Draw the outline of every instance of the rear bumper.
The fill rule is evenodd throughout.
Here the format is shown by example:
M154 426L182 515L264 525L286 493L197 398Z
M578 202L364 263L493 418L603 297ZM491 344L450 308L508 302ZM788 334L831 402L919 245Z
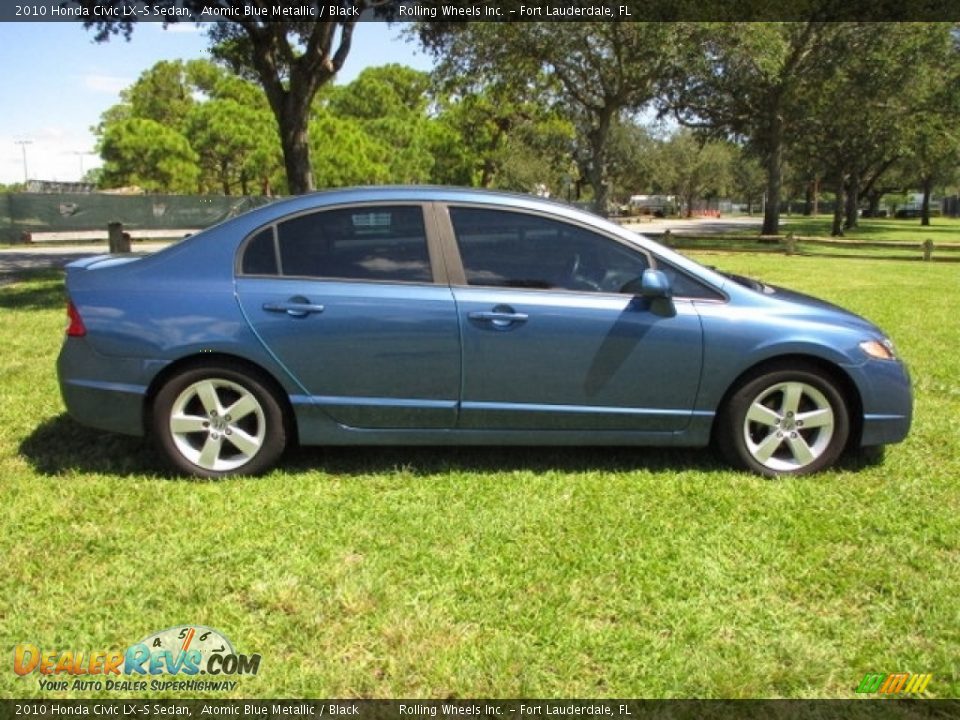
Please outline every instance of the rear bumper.
M57 363L58 376L62 398L71 417L81 424L93 428L130 435L141 436L145 433L144 402L148 387L144 377L144 363L139 359L107 357L96 352L85 338L67 337L63 345Z

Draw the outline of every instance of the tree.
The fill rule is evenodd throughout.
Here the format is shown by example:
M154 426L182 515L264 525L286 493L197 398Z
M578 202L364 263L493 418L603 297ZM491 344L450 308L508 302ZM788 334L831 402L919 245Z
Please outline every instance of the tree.
M532 192L546 186L555 192L573 181L570 175L571 152L574 129L571 123L539 96L520 87L509 88L481 77L438 79L439 90L435 148L446 151L441 157L446 167L438 172L438 178L448 177L457 184L491 187Z
M950 119L939 115L922 120L913 130L910 145L910 164L912 171L912 176L918 184L921 192L921 204L920 213L921 225L930 226L930 203L935 184L955 182L960 172L960 136Z
M109 186L136 185L153 192L191 192L196 190L200 171L197 163L198 157L184 137L175 130L149 119L131 118L108 125L98 143L98 150L104 161L102 182Z
M129 136L130 127L114 129L132 119L147 120L180 135L196 154L198 166L197 189L202 192L218 189L227 195L238 190L246 195L255 181L267 195L271 190L272 178L280 166L280 150L276 126L262 90L254 84L231 74L207 60L195 60L186 63L179 61L162 61L145 71L135 83L121 92L122 102L103 113L100 124L93 130L102 141L108 134ZM144 166L133 153L115 153L107 174L100 179L105 182L135 174L147 185L165 186L168 181L163 176L149 177L150 166Z
M582 161L584 173L594 192L594 208L601 213L607 213L610 173L609 141L613 127L623 114L638 110L657 96L661 82L674 61L680 25L667 23L641 23L522 22L518 23L426 23L420 26L420 38L426 48L442 59L439 70L446 77L489 77L508 88L522 87L543 77L550 83L544 90L555 93L557 107L569 110L565 114L575 125L588 150Z
M128 103L131 117L151 119L168 127L176 128L181 127L185 117L195 103L192 93L193 89L187 75L187 70L184 62L180 60L158 62L142 73L133 85L121 92L122 101Z
M765 177L763 169L756 157L743 148L737 148L730 170L731 176L731 186L735 194L746 206L748 215L752 215L755 206L760 204L765 188Z
M278 126L289 189L295 195L313 190L308 125L312 101L320 88L331 80L347 59L357 19L292 21L254 18L247 13L250 7L270 7L244 0L221 0L211 3L200 0L157 0L153 5L161 10L184 8L198 16L204 7L212 5L229 17L235 12L237 19L221 20L210 25L209 34L214 55L227 63L237 72L256 79L263 89ZM89 20L84 26L95 28L97 41L105 41L112 35L123 33L129 40L133 27L133 20ZM107 7L121 18L128 0L76 0L93 18L95 6ZM341 0L336 6L345 12L362 11L367 7L367 0ZM306 0L302 5L313 9L315 18L327 18L328 4L319 0ZM168 22L176 22L179 16L171 14Z
M917 137L919 128L930 127L938 111L922 111L922 90L930 75L938 76L940 71L930 65L950 41L944 26L922 24L876 23L847 23L834 35L832 54L835 59L830 77L825 77L819 87L808 86L797 92L807 110L806 121L798 131L794 142L796 154L808 160L814 158L826 181L836 195L832 234L839 235L858 224L861 196L870 194L882 177L907 150L908 137Z
M327 105L334 114L365 120L376 120L385 117L411 117L424 116L432 99L430 74L394 63L364 69L350 84L331 88Z
M387 182L411 184L430 181L435 163L430 128L436 121L426 113L431 101L429 92L431 84L429 75L401 65L392 64L365 69L351 84L332 88L326 106L333 116L354 121L369 138L369 144L380 146L382 162L386 165L384 174Z
M707 197L715 197L726 193L729 183L732 154L731 147L724 141L705 141L688 130L682 130L661 145L658 151L658 183L663 190L678 197L686 216L691 218L696 200Z
M930 225L930 202L935 183L955 182L960 172L960 135L956 127L956 118L960 112L960 40L956 28L950 29L937 25L921 74L917 79L917 108L908 127L907 164L922 193L921 210L921 225Z
M214 179L224 194L230 195L235 187L244 195L249 194L250 183L257 180L265 190L269 190L269 180L274 168L272 160L272 141L276 136L276 127L270 114L228 98L214 98L195 105L186 116L186 135L199 157L200 165L206 177Z
M807 88L817 88L831 71L836 60L829 52L836 46L830 42L843 29L844 23L803 22L799 23L702 23L687 44L686 60L673 77L665 104L682 124L745 140L762 162L766 178L766 202L762 235L778 234L784 152L790 138L807 115L800 97Z
M310 128L314 162L312 167L317 187L339 187L357 185L385 183L389 181L388 160L392 149L366 132L361 123L355 119L339 117L328 110L322 109L313 115Z
M619 204L627 203L631 195L650 190L655 187L662 178L659 157L661 143L647 128L629 119L617 122L612 129L610 144L610 172L613 189L613 200Z

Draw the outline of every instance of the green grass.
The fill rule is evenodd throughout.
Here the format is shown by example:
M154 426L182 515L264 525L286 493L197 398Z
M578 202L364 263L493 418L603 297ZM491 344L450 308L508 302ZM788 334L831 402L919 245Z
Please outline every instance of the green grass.
M46 649L119 650L157 630L182 623L206 624L222 630L242 652L263 655L260 675L240 681L235 697L689 697L850 697L865 672L931 672L933 697L960 696L957 650L960 645L960 360L957 355L960 294L955 266L741 255L702 256L712 264L818 294L870 317L889 330L912 369L917 397L914 432L878 464L848 464L812 478L771 481L728 470L708 452L617 449L304 449L291 454L280 469L262 478L197 483L168 476L146 442L82 429L64 417L53 366L63 330L62 283L53 273L0 288L4 332L0 360L0 509L6 530L0 538L0 622L8 659L0 675L0 698L40 696L36 674L20 680L11 671L12 644L31 641ZM97 693L67 692L47 696L90 697Z
M672 235L671 245L684 251L718 251L784 254L783 242L789 232L799 238L796 244L797 255L874 259L919 260L923 258L922 245L928 238L934 242L933 258L937 261L960 262L960 219L946 218L933 218L931 226L921 227L918 219L906 220L861 218L858 227L848 230L842 238L830 237L831 217L822 215L814 218L795 216L781 216L781 242L762 243L754 230L732 230L724 233L698 234L694 231L683 230ZM811 239L838 241L836 245L822 244ZM878 243L867 247L857 243ZM637 231L644 232L641 226Z
M921 243L929 238L936 242L960 243L960 218L933 217L929 226L921 226L919 219L869 218L860 218L857 227L845 231L844 239L866 241L893 241ZM794 215L789 217L781 215L782 232L792 232L799 236L821 237L830 238L832 224L832 216L824 215L809 217Z

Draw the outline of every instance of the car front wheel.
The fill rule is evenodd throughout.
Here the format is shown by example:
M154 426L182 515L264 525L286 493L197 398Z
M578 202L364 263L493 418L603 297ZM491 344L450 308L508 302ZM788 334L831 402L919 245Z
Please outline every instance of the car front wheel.
M850 433L849 411L843 397L833 381L817 371L804 369L782 369L763 373L742 385L730 398L722 415L718 436L720 448L731 462L768 476L812 474L833 465L843 452Z
M238 368L220 366L187 370L170 379L157 394L153 410L153 428L160 450L177 469L195 476L213 478L235 475L254 475L269 469L283 452L287 440L282 411L272 392L259 380Z

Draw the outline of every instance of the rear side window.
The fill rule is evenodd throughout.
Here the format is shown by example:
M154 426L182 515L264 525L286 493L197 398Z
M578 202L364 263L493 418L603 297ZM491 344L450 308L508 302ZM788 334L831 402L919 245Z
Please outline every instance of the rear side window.
M422 210L419 206L365 206L324 211L296 217L278 224L277 229L281 273L286 276L295 276L369 281L432 282L432 275Z
M278 271L276 253L273 238L273 227L264 229L248 242L245 248L242 263L242 270L243 274L264 275L276 275Z

